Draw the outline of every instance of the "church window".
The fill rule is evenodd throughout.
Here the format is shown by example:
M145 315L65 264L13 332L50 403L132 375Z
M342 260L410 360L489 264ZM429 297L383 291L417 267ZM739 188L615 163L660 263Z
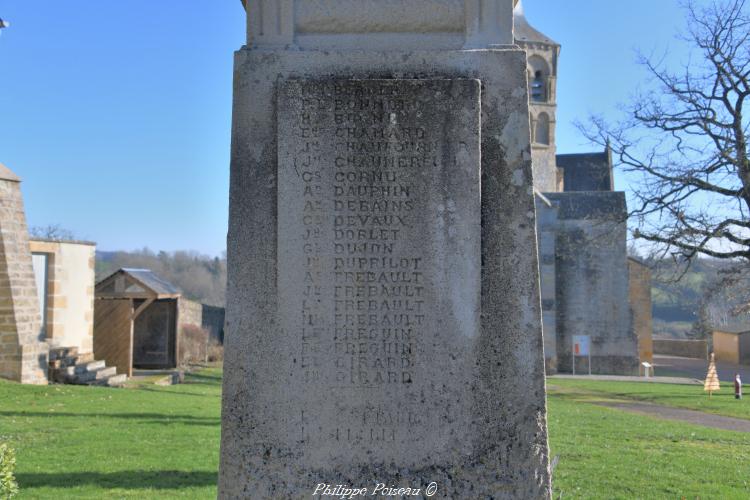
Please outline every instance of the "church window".
M537 118L535 126L535 132L534 137L537 144L550 145L550 121L549 116L545 113L541 113Z
M551 72L549 62L539 55L533 55L528 58L529 97L532 103L540 102L543 103L549 102L550 98L550 78Z
M538 102L546 102L546 82L542 71L536 71L533 79L531 85L531 97L533 101Z

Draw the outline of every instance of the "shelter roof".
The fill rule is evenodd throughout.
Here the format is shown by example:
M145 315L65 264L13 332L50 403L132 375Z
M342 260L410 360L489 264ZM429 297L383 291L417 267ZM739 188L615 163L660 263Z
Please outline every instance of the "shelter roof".
M103 298L165 299L181 297L181 293L177 287L158 276L150 270L146 269L122 268L99 282L96 286L96 298Z

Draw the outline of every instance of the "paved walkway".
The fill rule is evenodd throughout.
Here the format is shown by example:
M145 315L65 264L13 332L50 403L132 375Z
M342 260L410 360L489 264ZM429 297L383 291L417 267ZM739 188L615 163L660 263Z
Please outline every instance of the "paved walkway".
M591 376L585 375L553 375L548 378L567 378L581 380L591 380L664 383L675 384L702 384L707 372L708 360L658 355L654 355L654 369L655 377L647 379L643 377L609 376L595 375ZM740 373L744 385L750 385L750 365L739 365L717 360L717 373L722 382L733 382L735 373Z
M662 373L672 376L697 378L701 380L705 379L708 366L708 360L656 355L654 357L655 373L657 376ZM743 380L743 384L750 384L750 366L746 365L739 365L722 361L717 361L717 372L721 381L730 382L734 380L734 374L739 373Z
M548 376L549 379L562 379L585 380L606 381L629 382L655 383L674 384L702 385L703 382L694 378L678 377L653 377L647 378L643 377L627 376L595 375L573 375L560 374Z
M632 413L657 417L657 418L684 422L717 429L742 432L750 432L750 420L740 419L722 416L691 410L662 406L648 403L634 402L602 402L596 404Z

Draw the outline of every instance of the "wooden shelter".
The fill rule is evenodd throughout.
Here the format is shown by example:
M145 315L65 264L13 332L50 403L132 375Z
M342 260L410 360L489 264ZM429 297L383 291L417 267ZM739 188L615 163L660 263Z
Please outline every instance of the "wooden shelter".
M160 278L150 270L123 268L96 284L95 292L94 351L96 359L105 359L108 365L117 366L119 373L126 373L131 377L133 367L148 369L170 369L192 361L205 361L208 339L208 332L202 328L201 305L182 298L180 291L172 284Z
M716 355L716 360L736 364L750 364L750 331L747 331L742 328L736 329L725 328L723 331L717 330L712 331L713 349Z

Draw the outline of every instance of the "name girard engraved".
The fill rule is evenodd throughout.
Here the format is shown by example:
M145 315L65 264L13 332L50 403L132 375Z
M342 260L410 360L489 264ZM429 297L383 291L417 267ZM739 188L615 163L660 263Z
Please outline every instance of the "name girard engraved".
M465 207L455 205L450 189L441 189L466 173L455 162L461 144L470 144L471 130L452 133L450 114L460 107L453 104L453 84L446 81L389 81L371 80L338 83L318 80L295 82L283 92L293 104L280 104L279 165L279 238L279 280L286 292L280 296L284 337L297 345L287 368L295 396L286 403L304 407L298 438L306 457L330 452L337 456L364 455L384 458L406 446L420 448L434 416L425 413L424 404L411 404L435 390L432 363L450 359L456 348L439 344L438 332L444 312L451 312L440 288L452 279L449 266L465 256L460 248L445 251L445 239L454 237L453 222ZM478 140L472 154L464 158L479 159Z
M399 117L414 107L414 103L387 92L367 96L348 87L334 86L328 95L304 91L298 131L301 147L293 161L301 181L303 240L303 251L307 258L303 282L307 284L303 304L302 337L305 341L306 363L320 367L325 366L325 361L314 359L327 350L333 354L333 383L359 385L413 383L413 369L422 327L426 320L426 267L423 259L399 244L409 237L412 223L409 215L425 207L413 197L415 174L423 169L437 167L437 144L425 126L399 125ZM334 156L322 154L324 144L330 144L332 139ZM305 378L317 384L323 374ZM332 333L333 344L323 348ZM320 119L331 121L333 128L323 124ZM369 342L351 343L355 337ZM327 249L333 249L333 259L327 255ZM408 339L407 343L399 343L397 338Z

